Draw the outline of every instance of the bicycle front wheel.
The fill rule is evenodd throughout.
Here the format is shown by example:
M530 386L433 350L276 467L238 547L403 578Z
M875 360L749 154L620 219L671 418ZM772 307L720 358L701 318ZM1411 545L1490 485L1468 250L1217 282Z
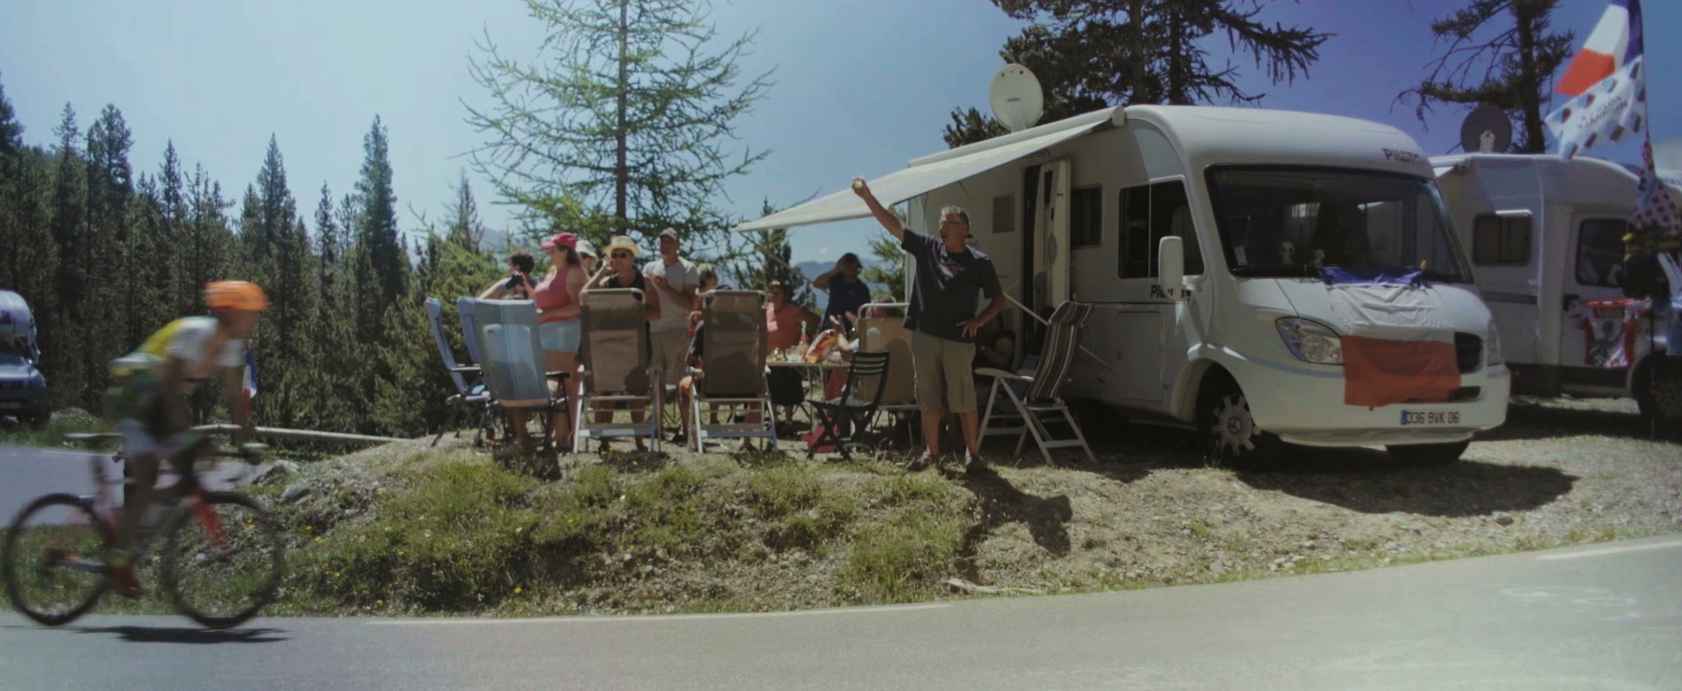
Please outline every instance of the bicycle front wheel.
M51 494L36 499L19 512L6 531L0 562L6 591L14 607L30 619L47 626L58 626L74 620L92 608L109 587L106 558L114 536L109 525L99 519L87 501L71 494Z
M277 595L283 574L284 550L277 522L256 501L238 493L210 492L202 503L188 502L169 520L160 581L178 610L203 626L216 629L234 627L252 618Z

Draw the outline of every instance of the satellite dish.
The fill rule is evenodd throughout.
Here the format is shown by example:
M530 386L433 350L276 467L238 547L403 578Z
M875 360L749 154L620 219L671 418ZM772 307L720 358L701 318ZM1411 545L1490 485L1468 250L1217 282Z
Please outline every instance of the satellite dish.
M1653 145L1653 152L1656 169L1682 171L1682 138L1673 137L1659 141Z
M1019 64L1007 64L993 78L989 87L989 100L994 117L1013 132L1033 126L1043 114L1044 99L1040 83L1030 70Z
M1461 146L1464 151L1470 153L1506 152L1512 142L1512 124L1506 113L1496 106L1485 104L1474 108L1463 121L1461 131Z

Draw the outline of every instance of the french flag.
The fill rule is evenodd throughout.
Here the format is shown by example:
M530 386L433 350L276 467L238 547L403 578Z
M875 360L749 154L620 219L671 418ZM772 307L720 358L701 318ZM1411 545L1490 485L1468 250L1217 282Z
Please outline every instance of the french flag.
M1642 18L1639 0L1613 0L1579 52L1574 56L1556 90L1571 97L1562 107L1547 116L1544 122L1557 140L1561 157L1570 158L1602 141L1618 141L1626 134L1641 133L1645 125L1646 97L1643 50Z
M1643 54L1643 39L1639 0L1612 0L1580 51L1572 59L1556 88L1559 93L1569 96L1581 95Z

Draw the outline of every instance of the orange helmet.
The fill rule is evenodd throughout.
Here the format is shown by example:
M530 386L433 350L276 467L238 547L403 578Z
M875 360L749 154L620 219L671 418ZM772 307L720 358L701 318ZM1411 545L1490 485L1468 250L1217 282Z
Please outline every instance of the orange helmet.
M258 312L268 309L269 302L263 290L253 282L236 281L218 281L210 283L205 287L204 296L208 307L212 310L231 309Z

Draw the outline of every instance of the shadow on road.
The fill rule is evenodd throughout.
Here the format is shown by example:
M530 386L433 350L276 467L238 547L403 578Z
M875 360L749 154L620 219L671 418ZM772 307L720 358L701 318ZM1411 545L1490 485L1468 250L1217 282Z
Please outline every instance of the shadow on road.
M143 643L196 644L253 643L270 643L288 640L281 630L268 628L258 628L223 630L210 630L198 628L170 627L113 626L109 627L80 627L70 629L80 634L113 634L128 642Z
M980 581L973 559L978 547L994 529L1009 523L1021 522L1027 527L1035 543L1057 558L1069 554L1070 540L1067 526L1073 515L1071 503L1067 495L1045 498L1024 493L990 469L983 469L966 475L959 471L955 478L978 498L981 519L966 532L960 545L958 558L962 566L960 570L966 579Z
M1637 414L1614 411L1577 409L1537 404L1515 403L1509 407L1507 423L1494 430L1478 434L1476 440L1484 441L1544 439L1582 435L1596 435L1675 444L1682 443L1682 431L1663 428Z
M1254 488L1281 492L1366 513L1398 512L1432 516L1461 517L1533 509L1549 503L1570 491L1578 477L1553 468L1501 465L1465 460L1439 466L1414 466L1397 463L1385 452L1368 449L1302 449L1300 454L1285 460L1279 469L1264 472L1239 471L1237 478Z

